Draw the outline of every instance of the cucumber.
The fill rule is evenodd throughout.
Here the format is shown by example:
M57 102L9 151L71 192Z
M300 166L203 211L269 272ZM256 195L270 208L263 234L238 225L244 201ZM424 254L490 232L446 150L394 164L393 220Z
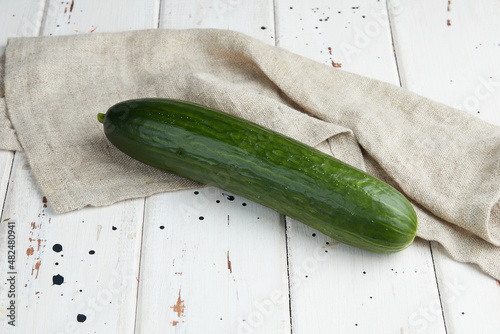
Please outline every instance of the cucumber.
M151 166L239 195L299 221L340 242L375 253L392 253L405 249L414 241L417 225L417 219L413 207L405 197L392 187L362 171L302 143L251 122L211 108L181 100L152 98L123 101L113 106L104 114L98 114L98 120L103 124L105 135L112 144L129 156Z

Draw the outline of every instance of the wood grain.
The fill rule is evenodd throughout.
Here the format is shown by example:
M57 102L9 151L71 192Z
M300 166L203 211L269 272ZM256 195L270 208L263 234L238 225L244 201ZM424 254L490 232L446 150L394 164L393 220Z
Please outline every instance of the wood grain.
M472 333L495 333L500 331L500 284L471 265L454 262L438 244L417 240L408 250L392 255L375 255L340 244L304 225L284 217L271 210L213 187L159 194L147 198L124 201L108 207L85 209L61 215L54 215L39 188L24 154L1 151L0 156L0 198L3 202L0 230L0 333L7 333L178 333ZM231 0L51 1L18 0L2 2L0 14L0 53L4 50L8 37L91 33L156 28L168 29L211 28L236 30L325 64L325 68L349 71L402 86L415 92L466 111L489 122L500 125L500 75L497 62L500 56L499 25L500 4L493 0L478 2L388 0L384 1L352 1ZM17 328L6 322L8 311L8 222L15 222L16 240L16 284Z
M146 200L144 237L140 279L136 333L154 333L168 327L176 332L191 333L205 332L208 328L215 333L290 333L286 248L283 218L276 212L213 187L154 195ZM163 1L160 28L213 28L239 30L274 45L273 33L260 27L273 27L273 1L260 1L252 4L242 1L223 1L185 2Z
M375 255L342 245L295 221L287 219L287 233L289 253L290 289L293 333L327 332L332 331L347 333L357 331L368 333L374 330L381 333L414 332L418 329L419 310L435 305L440 312L440 302L435 280L433 264L428 243L418 240L408 249L400 253L387 256ZM299 4L293 1L280 1L276 9L278 20L279 46L324 63L328 67L338 67L342 69L399 85L397 66L392 48L392 39L386 4L382 2L360 1L354 7L350 1L340 1L333 4L329 1L316 1ZM439 311L436 321L426 328L433 333L445 333L442 317Z
M37 185L24 154L16 152L2 217L16 222L17 262L18 323L15 329L19 332L41 333L54 332L83 332L106 331L111 328L118 333L130 333L134 330L139 264L141 245L144 199L125 201L108 207L90 208L61 215L53 213ZM138 3L130 1L130 7L120 1L108 1L104 7L100 1L79 2L75 1L62 2L48 1L31 18L40 22L39 26L31 28L36 34L40 32L44 35L60 35L94 31L99 26L101 31L124 30L132 28L156 28L158 23L158 7L155 1ZM14 329L5 322L0 322L0 332ZM55 245L61 245L62 251L56 252L51 248ZM118 7L121 15L112 15ZM5 269L5 256L1 260Z
M18 1L14 2L7 2L2 5L2 10L0 13L0 54L3 54L8 38L19 36L34 36L38 35L42 22L44 10L44 1ZM0 151L0 197L1 203L4 203L14 157L14 152L6 151ZM5 92L0 92L1 97ZM0 227L0 233L2 231Z
M492 1L484 2L480 4L470 1L400 1L399 13L390 13L395 40L395 48L403 86L420 94L465 111L493 124L500 125L500 114L497 109L500 104L500 72L496 59L500 59L500 44L498 36L500 26L497 18L500 14L500 3ZM446 327L449 333L466 333L475 332L490 333L497 332L500 327L500 290L497 281L479 271L476 267L451 260L445 250L436 243L432 243L432 249L436 270L436 275ZM430 324L442 321L434 312L426 315L422 313L418 320L418 329L422 332L427 331ZM428 15L419 15L424 11Z

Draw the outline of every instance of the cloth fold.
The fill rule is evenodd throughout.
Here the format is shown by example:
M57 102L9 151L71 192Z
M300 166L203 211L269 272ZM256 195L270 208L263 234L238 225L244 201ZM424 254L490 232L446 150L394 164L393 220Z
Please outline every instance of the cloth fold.
M107 142L96 114L123 100L142 97L162 97L182 99L206 105L248 119L310 145L368 172L398 188L415 205L419 219L418 236L441 243L454 259L477 264L487 273L500 280L500 127L393 85L328 67L280 48L271 46L243 34L225 30L205 29L184 30L150 30L116 33L9 39L5 54L0 60L0 92L5 89L5 99L0 100L0 149L12 150L24 149L40 187L54 210L60 213L88 206L107 205L124 199L147 196L155 193L201 186L197 183L146 166L122 154Z

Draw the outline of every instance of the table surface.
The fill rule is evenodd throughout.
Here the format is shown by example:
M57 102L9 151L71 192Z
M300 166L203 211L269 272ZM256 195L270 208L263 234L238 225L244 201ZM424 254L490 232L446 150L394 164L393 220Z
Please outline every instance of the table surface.
M90 208L59 215L52 212L37 184L24 154L0 151L0 196L3 207L0 231L0 333L400 333L500 333L500 283L480 271L475 265L454 262L438 244L418 239L408 250L392 255L375 255L340 244L309 228L243 198L232 197L216 187L160 194L143 199L127 200L108 207ZM320 1L274 0L187 0L183 1L165 0L0 0L0 53L4 50L8 37L20 36L81 34L154 28L216 28L236 30L325 64L402 86L417 93L466 111L489 122L500 125L500 66L500 2L496 0L473 1L397 0ZM8 255L10 235L15 234L16 261L11 271Z

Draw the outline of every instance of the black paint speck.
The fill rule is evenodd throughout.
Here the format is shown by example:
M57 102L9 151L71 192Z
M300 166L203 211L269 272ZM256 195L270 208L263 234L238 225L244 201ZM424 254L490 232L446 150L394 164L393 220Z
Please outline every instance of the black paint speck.
M55 262L55 265L59 265L59 263L57 262Z
M79 292L82 292L84 290L80 289Z
M225 194L222 195L226 196L227 200L232 201L236 198L235 197L231 195Z
M85 322L87 318L86 316L82 314L78 314L77 317L77 321L81 323Z
M248 204L246 203L242 203L242 206L246 206Z
M293 7L288 7L291 9L293 9Z
M331 243L327 242L325 243L328 245Z
M62 245L58 244L54 244L52 248L54 252L58 252L57 253L62 251L63 247L62 249Z
M60 285L64 283L64 277L58 274L59 275L54 275L52 279L53 283L53 285Z
M262 26L261 29L264 30L267 28L264 26Z
M194 194L197 195L199 194L199 191L195 191Z
M112 226L112 230L117 230L117 227L116 226Z
M466 312L461 312L462 315L466 314L464 313Z
M316 233L312 233L312 236L315 237L316 235Z
M89 253L90 255L94 255L95 253L95 251L94 250L90 250Z
M220 203L220 200L216 200L216 203Z
M366 274L366 271L363 271L363 274Z
M165 227L166 226L161 225L159 228L163 230Z
M205 217L201 216L200 215L199 220L204 220L204 218Z

